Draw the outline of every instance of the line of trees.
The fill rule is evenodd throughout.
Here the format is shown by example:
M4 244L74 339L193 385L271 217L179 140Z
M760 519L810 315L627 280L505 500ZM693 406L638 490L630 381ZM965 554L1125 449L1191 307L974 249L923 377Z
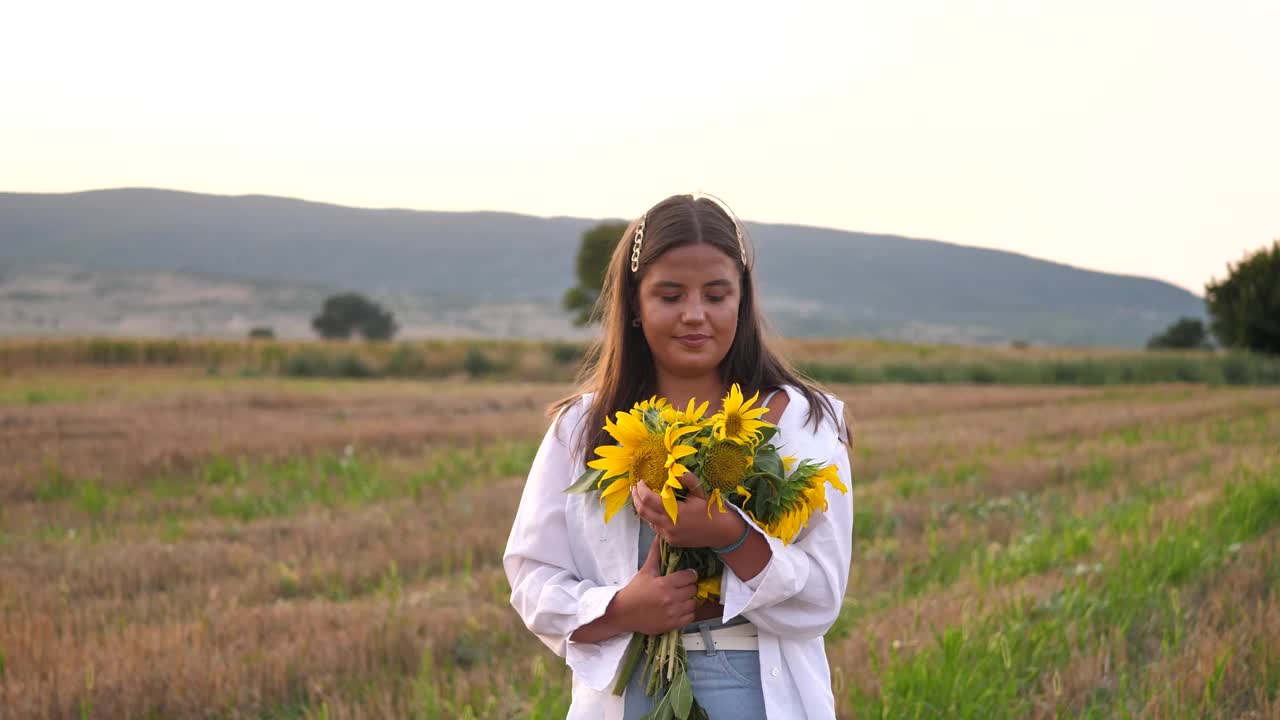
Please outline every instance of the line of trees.
M1164 331L1148 340L1148 349L1195 349L1210 348L1209 329L1221 346L1269 354L1280 354L1280 240L1275 240L1272 245L1247 254L1239 263L1229 265L1225 279L1207 282L1205 300L1211 327L1207 329L1200 319L1182 317Z

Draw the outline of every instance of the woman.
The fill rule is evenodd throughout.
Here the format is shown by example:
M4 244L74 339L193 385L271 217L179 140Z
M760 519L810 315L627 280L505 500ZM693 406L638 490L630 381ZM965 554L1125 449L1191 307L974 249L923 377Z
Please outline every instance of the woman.
M623 510L606 523L598 497L563 492L583 471L595 447L613 443L604 430L605 419L655 394L682 408L692 398L719 403L732 382L768 397L765 419L780 427L774 442L783 454L837 465L840 479L849 486L850 474L842 403L807 384L772 351L764 339L742 227L723 205L707 196L677 195L663 200L630 225L611 257L600 302L602 338L591 354L581 391L552 407L555 416L532 466L502 561L512 588L511 602L527 626L574 671L570 718L636 720L651 707L635 672L621 698L612 692L631 633L657 634L683 627L693 694L711 718L833 718L834 702L822 637L838 616L848 580L852 532L852 494L832 494L828 511L817 513L791 545L766 535L740 510L706 513L706 496L696 490L680 503L677 526L666 516L659 498L641 482L633 488L634 513ZM677 547L708 547L718 552L725 565L719 602L696 606L693 570L660 577L655 563L658 535Z

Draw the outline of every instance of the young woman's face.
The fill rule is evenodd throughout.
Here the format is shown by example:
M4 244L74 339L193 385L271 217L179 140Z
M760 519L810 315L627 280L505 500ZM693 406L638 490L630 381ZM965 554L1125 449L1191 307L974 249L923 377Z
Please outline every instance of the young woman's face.
M665 252L650 264L639 288L639 316L645 336L659 370L681 377L694 377L715 371L732 346L736 333L741 288L738 268L733 260L711 245L696 244L677 247Z

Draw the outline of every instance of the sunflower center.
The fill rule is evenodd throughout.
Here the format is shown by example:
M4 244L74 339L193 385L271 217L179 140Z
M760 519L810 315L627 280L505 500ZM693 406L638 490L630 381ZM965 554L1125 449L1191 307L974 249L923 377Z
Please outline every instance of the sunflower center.
M649 435L634 452L630 475L633 481L644 482L653 492L660 492L665 484L668 475L666 467L667 452L662 435Z
M750 461L738 445L728 442L717 442L709 448L702 468L703 478L712 489L718 489L723 493L731 491L740 485L746 474Z
M727 437L736 437L743 431L743 420L740 414L734 413L727 413L724 422L724 428Z

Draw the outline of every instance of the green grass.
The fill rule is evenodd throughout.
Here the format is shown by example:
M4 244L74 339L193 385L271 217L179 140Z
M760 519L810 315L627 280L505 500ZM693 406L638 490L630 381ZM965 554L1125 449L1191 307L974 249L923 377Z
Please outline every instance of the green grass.
M513 685L493 686L465 696L454 692L458 673L481 662L505 662L496 656L504 648L488 647L483 637L472 637L464 635L447 653L448 662L437 662L430 646L424 649L418 669L407 676L389 672L384 676L367 678L360 682L349 682L340 695L357 707L374 694L385 695L389 688L403 689L395 695L406 698L406 717L415 720L483 720L496 717L517 717L529 720L553 720L567 716L571 698L570 676L564 667L549 668L545 658L538 654L516 661L529 666L510 672L516 681ZM331 717L328 700L296 699L261 711L258 720L326 720Z
M454 492L470 484L526 474L538 447L533 441L505 441L468 447L450 448L426 455L421 469L407 474L387 472L377 454L356 452L353 447L343 452L290 457L283 460L251 462L242 458L214 455L188 475L180 477L160 477L141 487L107 487L96 479L72 478L54 462L46 463L44 475L32 494L42 503L69 503L95 524L88 540L110 537L118 521L112 511L126 506L149 507L157 500L173 501L197 495L202 501L194 506L167 510L163 515L145 514L143 521L155 525L158 537L170 543L184 536L182 519L210 515L246 523L262 518L287 517L312 507L360 507L387 500L410 498L421 499L432 494ZM68 536L58 532L43 539L58 540Z
M1090 386L1168 383L1206 383L1212 385L1280 385L1280 358L1243 353L1136 352L1119 355L1069 359L1055 358L1020 360L993 358L982 360L928 362L924 360L907 362L842 364L826 362L800 362L798 368L817 381L833 383L947 383L1025 385L1075 385Z
M395 477L384 471L377 456L350 452L293 458L280 462L251 466L224 458L214 458L204 467L204 476L211 496L209 506L213 514L248 522L258 518L287 516L307 507L362 506L389 499L405 497L422 498L426 493L456 490L469 483L520 475L527 472L538 447L533 442L506 442L496 444L444 451L427 460L422 469L405 477Z
M192 367L214 377L226 373L257 377L273 375L316 378L435 378L458 377L567 383L574 378L586 350L585 344L558 342L476 340L376 342L135 340L114 338L61 338L0 343L0 367L43 367L74 365L117 367ZM1280 384L1280 358L1230 351L1149 351L1102 349L1010 352L1000 347L931 346L853 340L834 355L824 349L830 341L793 341L789 344L801 370L822 383L944 383L1089 386L1164 383L1205 383L1213 385L1272 386ZM0 393L0 404L6 404L6 396Z
M49 503L58 502L70 497L75 493L76 487L75 481L69 477L55 461L45 460L43 476L35 489L34 496L37 501Z
M34 386L22 386L4 389L0 389L0 406L35 406L48 404L81 401L91 396L87 388L62 385L54 385L46 384Z
M878 658L874 670L882 684L877 695L854 690L852 700L859 717L920 718L924 717L977 718L1017 717L1032 711L1031 696L1053 682L1054 674L1067 665L1073 654L1093 652L1111 642L1112 633L1119 631L1129 649L1128 668L1143 667L1142 653L1172 652L1182 639L1182 594L1211 578L1235 555L1231 547L1255 538L1280 523L1280 464L1258 476L1243 470L1214 503L1195 518L1146 542L1135 542L1102 572L1081 574L1064 589L1041 603L1018 601L970 626L938 628L932 645L917 654ZM1112 691L1100 690L1088 705L1090 716L1111 717L1133 711L1135 698L1128 697L1125 684Z
M542 656L535 656L530 662L530 670L526 680L513 688L493 688L493 692L482 698L456 698L449 692L456 669L466 665L455 660L459 650L456 646L453 651L455 662L438 667L433 662L429 652L425 653L418 673L413 682L411 700L413 711L412 717L421 720L442 720L446 718L468 718L474 720L495 717L499 694L506 696L513 694L523 699L524 711L518 716L534 720L548 720L566 717L569 708L571 692L567 674L559 667L555 673L549 672Z
M1077 565L1078 560L1095 550L1098 535L1104 532L1114 538L1145 536L1153 531L1154 506L1161 501L1182 496L1192 482L1211 478L1212 462L1208 458L1181 477L1146 483L1113 478L1114 462L1101 463L1096 456L1080 467L1066 470L1053 485L1033 493L1019 492L1009 496L984 498L962 505L938 503L926 535L930 552L924 561L903 567L901 584L874 597L846 603L836 627L842 627L868 613L896 605L912 597L945 588L969 572L986 588L1056 569L1076 576L1097 571L1093 564ZM859 509L856 501L855 539L863 541L863 556L879 554L894 558L898 542L892 537L901 521L895 513L893 499L881 501L878 510ZM1005 546L988 545L976 539L947 546L937 540L937 525L957 513L971 526L983 523L996 514L1011 516L1021 531ZM1120 498L1088 516L1073 515L1070 500L1082 492L1097 491L1105 486L1113 486ZM1237 421L1252 432L1232 432L1233 442L1266 441L1275 431L1250 417ZM952 478L963 476L976 464L963 461L935 477Z

